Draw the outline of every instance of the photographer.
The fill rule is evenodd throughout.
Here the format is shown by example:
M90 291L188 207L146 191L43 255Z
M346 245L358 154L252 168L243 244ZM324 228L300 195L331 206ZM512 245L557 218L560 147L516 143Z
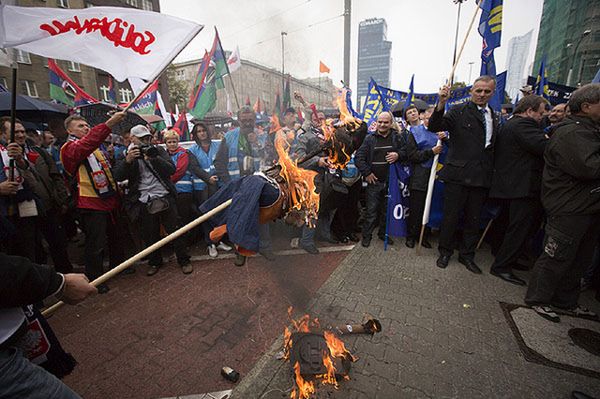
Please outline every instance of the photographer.
M178 229L178 216L176 204L176 188L170 180L170 176L175 173L176 169L165 149L150 144L152 136L149 130L143 125L136 125L131 130L131 143L125 154L125 158L119 161L115 170L115 175L118 181L128 180L128 192L125 198L125 208L132 222L140 224L143 238L147 247L160 240L160 225L163 225L169 235ZM183 273L188 274L193 271L189 256L186 250L184 241L180 238L174 241L175 252ZM163 262L161 253L159 248L149 256L149 263L150 267L147 272L149 276L154 275Z

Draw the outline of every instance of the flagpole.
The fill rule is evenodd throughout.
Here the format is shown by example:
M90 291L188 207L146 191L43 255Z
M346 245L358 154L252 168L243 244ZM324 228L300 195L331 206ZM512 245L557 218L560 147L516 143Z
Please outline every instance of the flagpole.
M109 271L103 274L91 282L90 284L96 287L114 277L137 262L168 243L178 238L207 220L231 205L233 199L229 199L191 222L172 233L128 259ZM65 303L61 301L42 311L42 315L46 316L53 313Z
M433 188L435 181L435 177L437 169L439 154L435 154L433 162L430 172L430 175L425 203L425 209L423 215L421 230L418 244L416 248L417 255L419 255L423 239L425 228L429 220L429 216L433 192ZM453 82L455 71L461 56L477 15L480 9L479 5L477 5L474 13L458 53L456 57L449 77L447 82ZM438 140L436 145L442 145L441 140Z
M222 56L225 61L225 64L230 81L233 90L237 108L239 111L240 107L237 95L231 74L223 48L216 26L215 27L215 33L219 43L219 46L221 50ZM240 62L241 64L241 60L240 58Z
M12 72L12 84L11 101L10 126L11 126L9 143L13 143L15 141L16 109L16 102L17 96L16 92L17 78L17 69L15 65L13 65ZM14 182L15 166L15 160L11 158L9 164L9 180Z
M426 226L429 221L433 191L435 182L435 178L439 159L439 154L436 154L434 157L430 172L426 197L425 202L425 206L422 219L422 224L418 244L416 250L417 255L420 255L420 249L422 245L425 230ZM442 145L441 140L438 139L436 146Z
M448 82L453 82L454 76L455 71L458 64L464 48L467 40L471 31L477 15L480 9L479 5L476 5L476 8L472 18L464 39L459 51L455 59L454 64L451 71L450 76L448 79Z

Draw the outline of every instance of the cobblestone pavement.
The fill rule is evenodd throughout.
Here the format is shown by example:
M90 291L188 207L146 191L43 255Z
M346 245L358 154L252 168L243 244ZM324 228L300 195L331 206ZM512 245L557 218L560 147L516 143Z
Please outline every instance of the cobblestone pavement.
M94 297L77 306L65 306L49 319L64 348L73 354L79 363L74 372L63 381L86 399L125 398L195 397L206 398L202 393L229 390L234 386L220 375L222 366L228 366L245 375L276 338L287 323L287 309L290 305L304 310L318 289L347 254L347 247L340 247L341 252L325 252L316 256L289 250L282 252L296 255L280 256L272 263L261 257L250 258L244 268L235 267L231 259L201 261L202 257L193 257L194 273L185 276L172 260L153 277L145 276L147 265L138 266L136 274L119 276L109 282L111 289L108 294Z
M443 270L434 266L438 251L424 249L422 255L418 256L399 242L383 253L381 241L375 240L370 248L355 247L321 288L309 308L311 316L320 318L321 325L329 323L361 322L369 315L382 321L383 332L374 336L344 336L347 347L359 358L350 372L351 380L342 382L339 391L319 388L317 397L353 399L358 398L569 398L571 390L577 389L600 397L600 380L526 361L521 353L498 302L522 303L525 289L499 280L488 273L492 258L487 249L482 249L475 258L484 271L482 275L472 274L453 257L448 268ZM289 397L292 381L289 364L275 359L275 355L281 348L281 336L233 391L232 398L244 399ZM590 308L600 311L588 294L582 299ZM536 315L538 323L550 323ZM525 277L528 273L516 272Z

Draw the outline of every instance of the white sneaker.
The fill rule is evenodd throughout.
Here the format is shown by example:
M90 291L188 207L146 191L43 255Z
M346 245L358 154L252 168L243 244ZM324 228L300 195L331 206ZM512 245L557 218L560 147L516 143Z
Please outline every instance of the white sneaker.
M231 251L233 248L230 246L222 242L221 241L217 247L220 250L227 252Z
M210 257L215 258L219 255L218 254L216 246L214 244L210 244L208 247L208 253Z

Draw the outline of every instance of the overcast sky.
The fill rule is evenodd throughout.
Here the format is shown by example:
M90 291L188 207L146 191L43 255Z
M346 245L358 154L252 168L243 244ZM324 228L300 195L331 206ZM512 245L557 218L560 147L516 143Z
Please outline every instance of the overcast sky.
M239 45L241 57L281 70L281 31L289 32L285 39L285 70L298 78L317 77L320 60L330 67L332 80L337 86L343 77L343 0L161 0L161 12L195 21L206 26L175 61L182 61L199 58L212 45L214 26L218 28L224 50L231 50ZM451 69L458 6L451 0L352 0L351 87L355 89L356 81L358 22L368 18L385 18L388 26L388 40L392 41L392 67L391 88L407 91L411 75L415 73L415 92L435 92L448 76ZM544 0L504 0L502 46L494 52L498 73L505 69L508 42L512 37L523 35L533 28L534 32L527 65L532 64ZM480 65L481 38L477 31L478 15L456 72L458 80L465 81L469 79L469 62L473 62L471 80L478 76ZM460 22L459 45L463 39L476 7L474 0L468 0L462 5Z

